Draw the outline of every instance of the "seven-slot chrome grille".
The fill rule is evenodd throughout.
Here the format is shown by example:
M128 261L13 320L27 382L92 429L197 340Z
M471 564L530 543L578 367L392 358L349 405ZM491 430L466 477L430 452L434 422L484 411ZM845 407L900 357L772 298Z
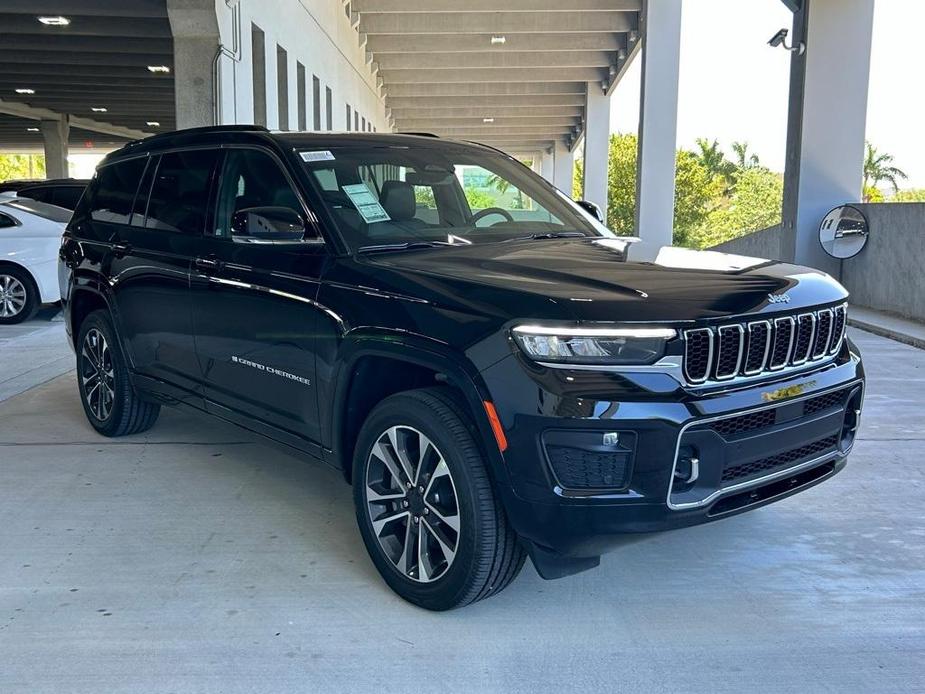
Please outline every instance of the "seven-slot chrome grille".
M844 337L846 322L846 304L835 307L808 311L787 316L726 324L714 327L696 328L684 331L684 375L688 382L695 384L772 374L783 369L821 361L837 353Z

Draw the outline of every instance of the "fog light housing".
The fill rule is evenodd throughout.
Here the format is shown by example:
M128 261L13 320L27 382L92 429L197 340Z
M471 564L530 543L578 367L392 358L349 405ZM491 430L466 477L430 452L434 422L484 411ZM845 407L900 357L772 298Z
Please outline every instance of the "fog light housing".
M572 490L584 492L625 490L629 485L636 445L636 433L628 431L609 432L591 431L552 430L543 433L543 446L555 483L564 490Z

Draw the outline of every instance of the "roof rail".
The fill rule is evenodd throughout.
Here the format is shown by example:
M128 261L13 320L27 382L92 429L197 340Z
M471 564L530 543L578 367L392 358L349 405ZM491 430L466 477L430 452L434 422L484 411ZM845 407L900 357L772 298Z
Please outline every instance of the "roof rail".
M252 124L229 124L225 125L218 125L189 128L154 134L145 138L130 141L123 147L130 147L142 142L148 142L156 138L171 137L179 135L203 133L216 132L232 132L236 131L255 132L270 132L267 128L263 126Z

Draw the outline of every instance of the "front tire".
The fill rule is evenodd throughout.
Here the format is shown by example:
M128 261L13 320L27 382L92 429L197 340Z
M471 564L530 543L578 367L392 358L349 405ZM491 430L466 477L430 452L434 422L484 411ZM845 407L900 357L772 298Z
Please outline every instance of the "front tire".
M161 409L159 405L142 400L135 391L131 383L127 367L108 313L100 309L89 314L81 325L77 342L77 375L81 402L88 420L97 432L110 438L139 433L148 430L155 422Z
M405 600L430 610L455 609L500 592L518 575L527 557L492 490L484 458L471 433L466 415L445 388L433 388L400 393L385 399L374 408L361 429L354 455L353 480L357 518L362 537L374 564L388 585Z
M0 267L0 324L16 324L21 323L33 317L39 307L40 303L38 290L32 278L26 271L16 267Z

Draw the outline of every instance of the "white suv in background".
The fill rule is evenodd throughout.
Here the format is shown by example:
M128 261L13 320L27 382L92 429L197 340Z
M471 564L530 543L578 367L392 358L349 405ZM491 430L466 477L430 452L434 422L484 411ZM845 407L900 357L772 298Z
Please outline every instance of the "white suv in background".
M71 211L49 204L16 197L14 193L0 194L0 324L20 323L32 317L40 305L60 301L57 271L57 262L62 233L71 216Z

